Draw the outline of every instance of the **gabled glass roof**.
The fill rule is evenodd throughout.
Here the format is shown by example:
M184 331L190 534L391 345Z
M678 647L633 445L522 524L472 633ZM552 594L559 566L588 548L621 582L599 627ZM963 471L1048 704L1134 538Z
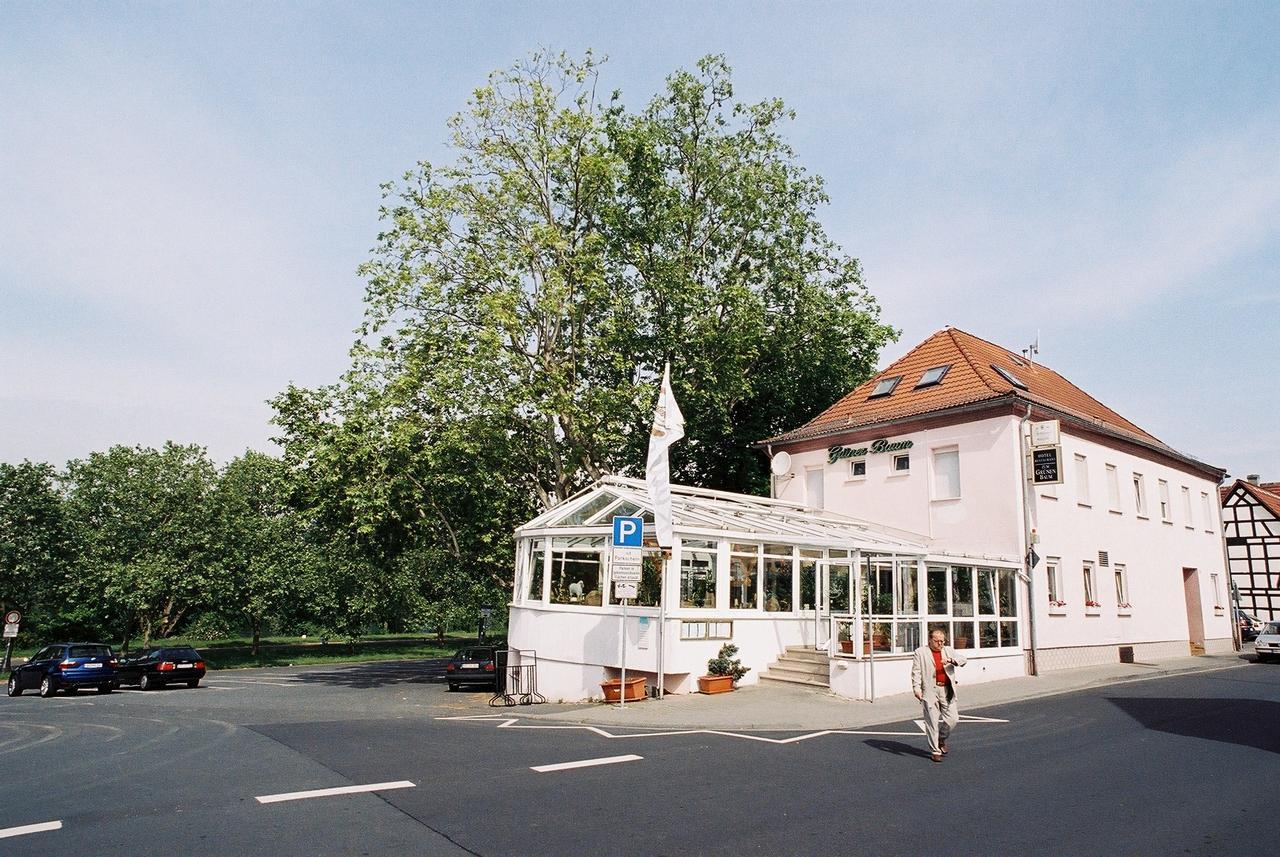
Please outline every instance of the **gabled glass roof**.
M799 544L840 547L910 554L926 554L926 537L827 511L812 510L795 503L762 497L671 485L673 527L677 534L777 541ZM613 516L641 514L647 523L653 523L652 505L645 481L610 475L518 529L517 537L561 529L609 529Z

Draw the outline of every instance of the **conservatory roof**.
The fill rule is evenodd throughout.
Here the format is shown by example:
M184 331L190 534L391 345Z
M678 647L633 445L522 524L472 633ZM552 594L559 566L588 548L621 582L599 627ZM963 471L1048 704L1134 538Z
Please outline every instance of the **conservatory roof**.
M673 529L683 535L781 541L789 543L914 554L927 554L926 537L827 511L810 509L795 503L763 497L671 485ZM550 530L607 529L615 515L642 516L647 524L653 523L653 505L645 481L617 476L606 476L576 495L517 529L517 536L544 534Z

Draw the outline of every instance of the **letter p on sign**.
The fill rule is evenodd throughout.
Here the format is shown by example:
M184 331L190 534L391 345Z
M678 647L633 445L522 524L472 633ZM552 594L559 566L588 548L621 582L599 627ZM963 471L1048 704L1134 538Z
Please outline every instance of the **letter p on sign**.
M639 548L643 546L643 521L642 517L614 516L613 521L613 530L612 537L613 545L617 547L632 547Z

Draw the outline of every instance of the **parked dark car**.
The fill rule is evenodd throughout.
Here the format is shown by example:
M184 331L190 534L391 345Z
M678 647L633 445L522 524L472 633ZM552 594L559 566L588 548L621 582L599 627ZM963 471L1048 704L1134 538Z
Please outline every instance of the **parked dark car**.
M1236 613L1238 622L1240 629L1242 642L1249 642L1255 640L1259 633L1262 624L1260 620L1245 611L1237 610Z
M136 685L143 691L160 688L169 683L185 683L190 689L198 686L206 671L205 659L191 646L167 646L153 648L140 655L121 660L118 672L120 684Z
M98 643L58 643L41 648L26 664L13 668L8 680L7 691L9 697L19 696L24 690L37 689L41 697L51 697L61 689L73 694L83 687L96 687L100 693L109 693L119 685L117 670L118 662L109 646Z
M452 658L446 667L446 680L450 691L456 690L460 685L474 685L496 687L495 649L491 647L470 647L458 651Z

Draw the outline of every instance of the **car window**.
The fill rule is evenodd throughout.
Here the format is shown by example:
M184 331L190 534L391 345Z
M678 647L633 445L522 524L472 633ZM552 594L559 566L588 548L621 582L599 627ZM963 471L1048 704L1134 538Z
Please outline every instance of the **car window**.
M472 661L475 660L492 660L492 649L467 649L460 652L460 657L464 660Z
M111 650L106 645L83 645L70 647L69 654L69 658L85 658L111 656Z
M162 656L167 659L198 660L200 657L198 653L194 648L188 647L170 648L163 651Z
M56 649L53 647L46 647L45 649L41 650L31 658L32 662L51 660Z
M1272 622L1267 624L1262 633L1266 635L1280 635L1280 623Z

